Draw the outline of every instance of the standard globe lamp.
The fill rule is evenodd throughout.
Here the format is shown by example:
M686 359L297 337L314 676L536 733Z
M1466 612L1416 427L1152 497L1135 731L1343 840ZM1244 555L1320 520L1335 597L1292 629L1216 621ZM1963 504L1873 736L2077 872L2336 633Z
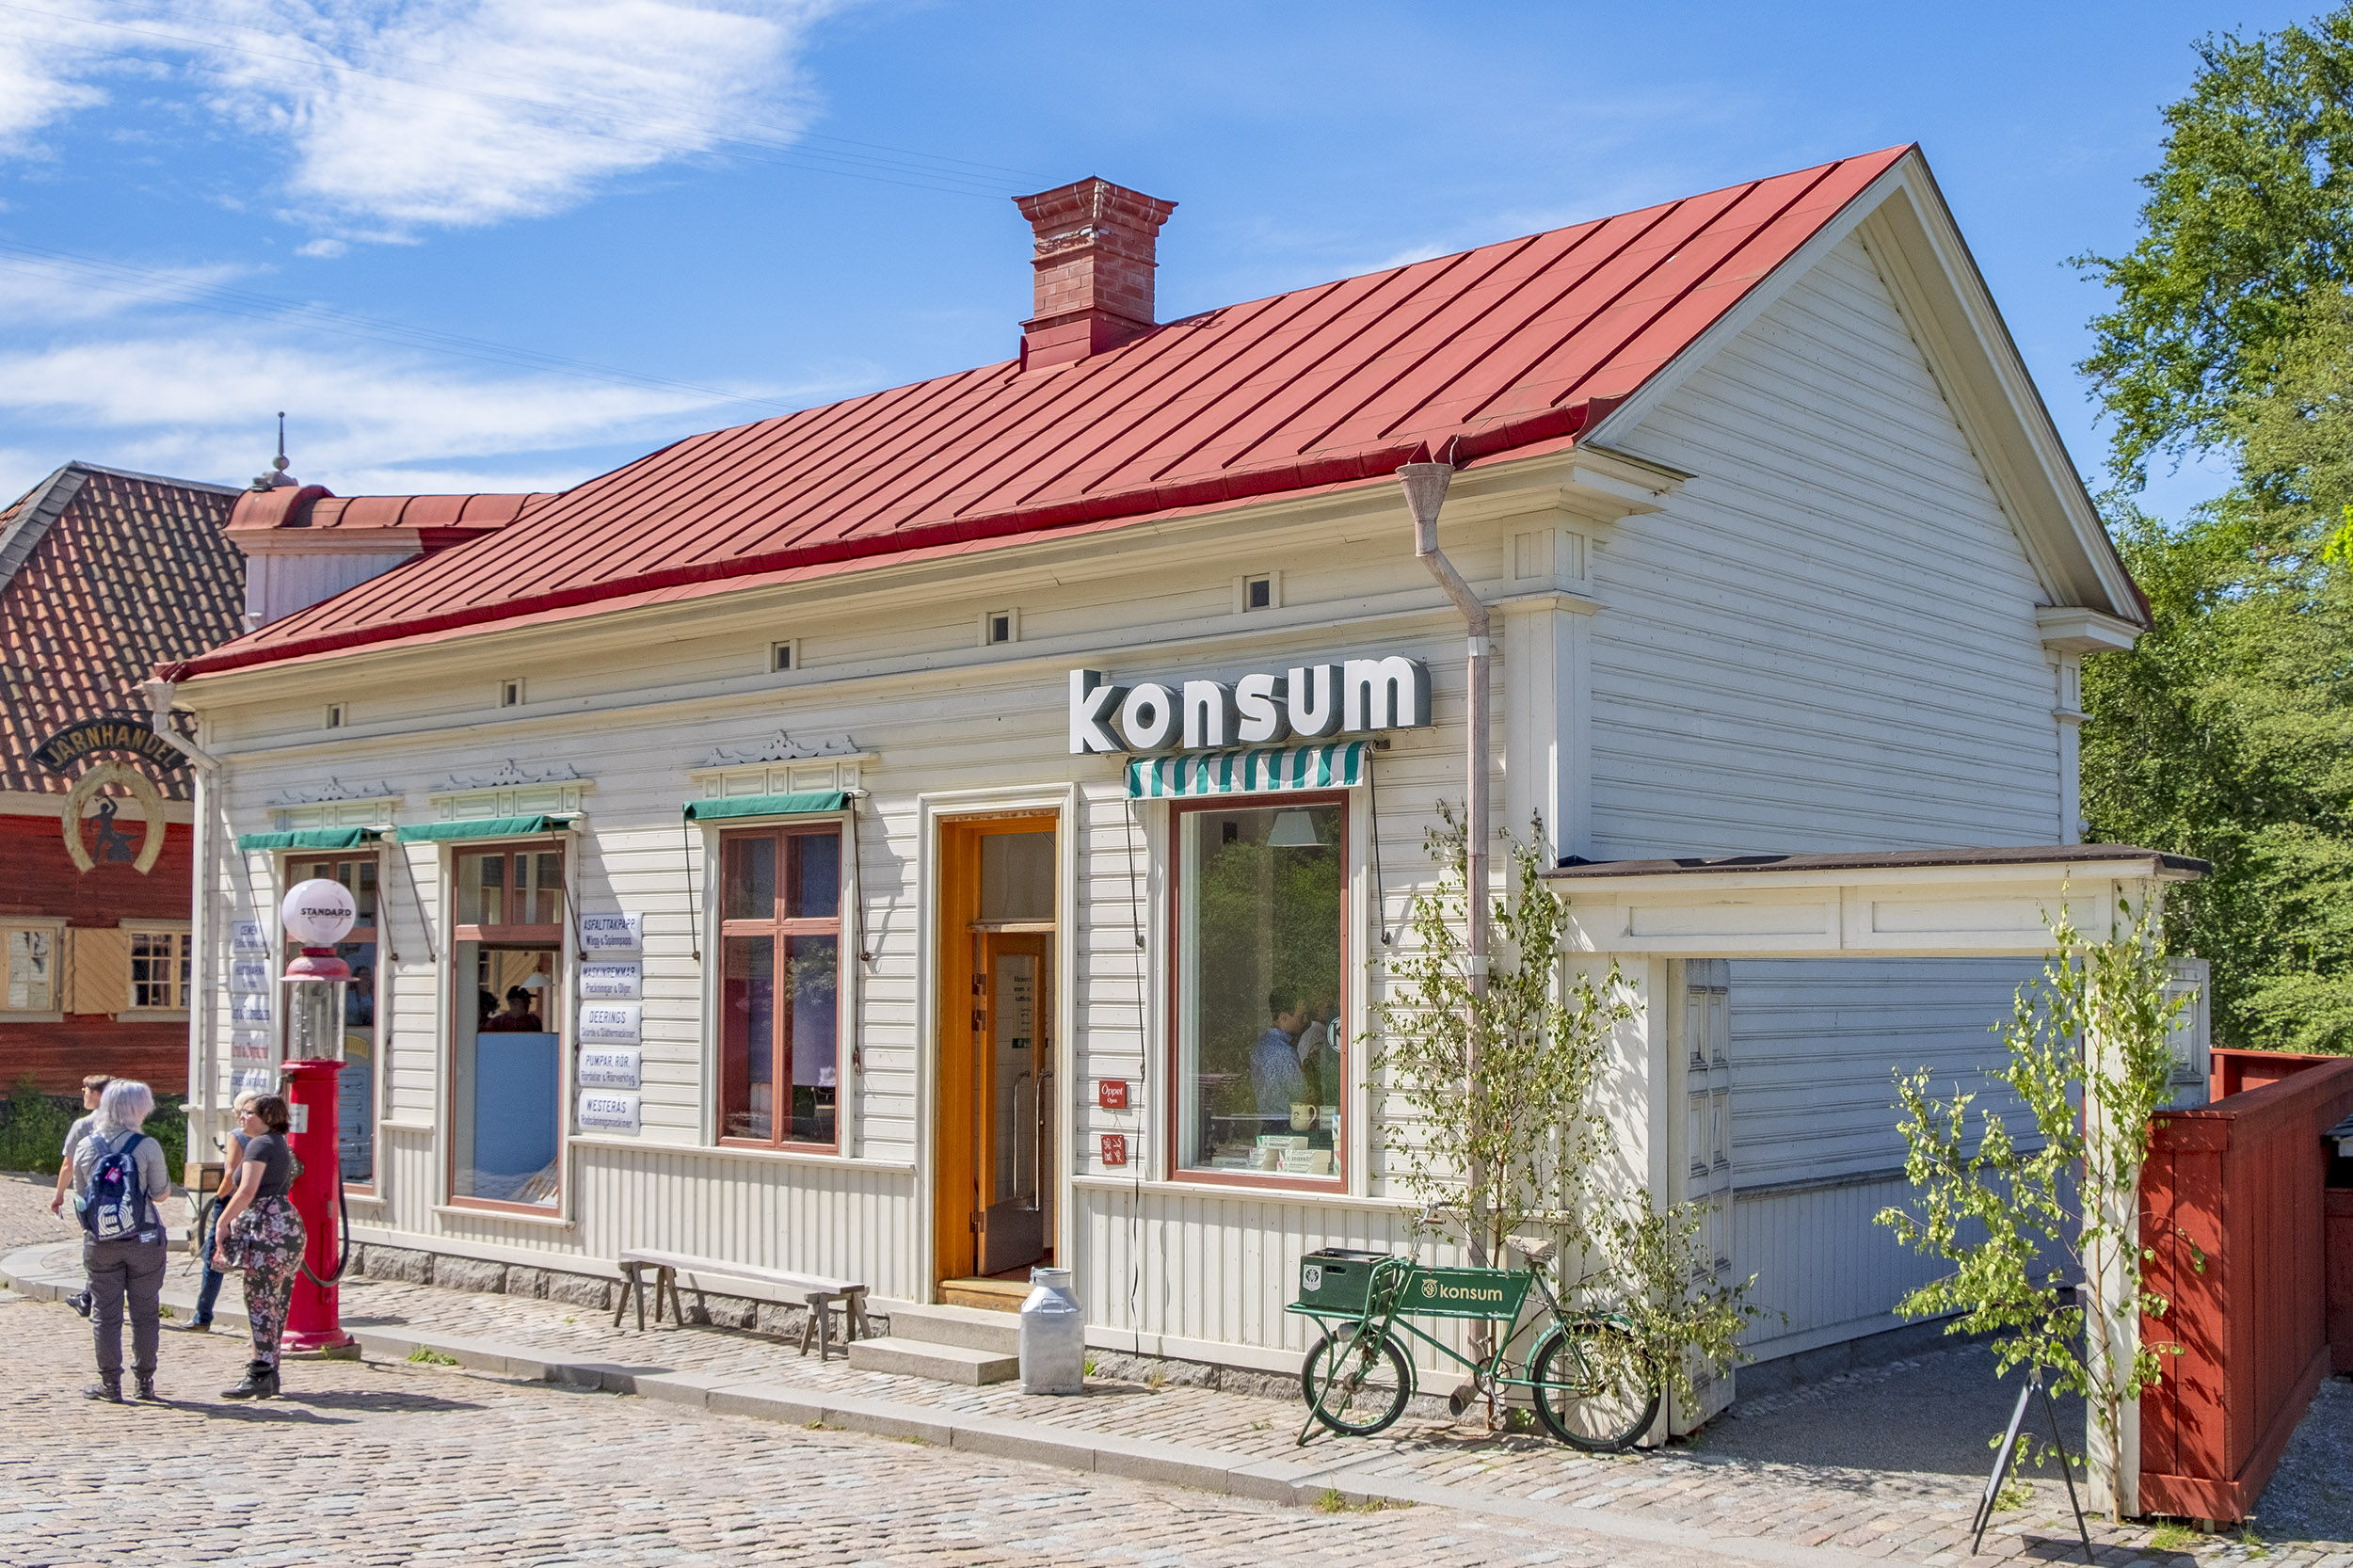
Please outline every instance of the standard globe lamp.
M289 1194L307 1230L303 1266L295 1282L280 1346L286 1352L337 1352L356 1343L340 1326L337 1283L342 1272L341 1155L338 1121L338 1076L344 1068L344 990L351 972L334 948L356 922L357 907L349 890L331 879L312 879L294 886L281 903L281 927L303 950L285 970L287 1059L282 1067L291 1112L290 1145L300 1168Z

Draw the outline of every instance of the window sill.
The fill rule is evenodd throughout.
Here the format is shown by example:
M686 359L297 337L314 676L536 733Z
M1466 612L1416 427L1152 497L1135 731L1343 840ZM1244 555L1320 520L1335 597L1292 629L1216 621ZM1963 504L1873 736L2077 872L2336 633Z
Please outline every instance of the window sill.
M62 1023L65 1018L64 1012L56 1010L0 1010L0 1024L18 1023Z
M557 1229L577 1229L577 1221L556 1212L534 1213L519 1207L475 1204L460 1203L432 1206L431 1211L438 1216L518 1223Z
M144 1009L134 1008L114 1014L114 1021L122 1024L184 1022L189 1019L190 1014L187 1009L172 1009L165 1008Z
M638 1153L663 1152L701 1157L718 1156L744 1159L749 1161L864 1170L905 1176L917 1175L917 1166L912 1163L882 1160L801 1148L660 1141L645 1138L612 1138L574 1135L567 1140L568 1146L623 1150Z
M1142 1190L1157 1195L1195 1200L1212 1196L1251 1202L1284 1201L1373 1211L1406 1213L1418 1212L1423 1206L1410 1199L1377 1197L1352 1192L1328 1184L1286 1186L1263 1183L1206 1182L1181 1178L1155 1178L1141 1175L1130 1177L1100 1173L1075 1174L1069 1178L1073 1189L1127 1194Z

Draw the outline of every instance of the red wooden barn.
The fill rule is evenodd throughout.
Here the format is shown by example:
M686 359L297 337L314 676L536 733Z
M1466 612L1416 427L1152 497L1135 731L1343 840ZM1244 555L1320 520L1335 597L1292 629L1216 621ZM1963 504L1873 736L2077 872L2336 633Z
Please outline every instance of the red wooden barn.
M189 657L236 635L244 604L244 559L222 535L237 489L71 462L0 513L0 1080L10 1085L30 1074L47 1090L67 1090L90 1071L144 1079L160 1092L185 1092L193 776L180 756L153 735L141 684L157 662Z

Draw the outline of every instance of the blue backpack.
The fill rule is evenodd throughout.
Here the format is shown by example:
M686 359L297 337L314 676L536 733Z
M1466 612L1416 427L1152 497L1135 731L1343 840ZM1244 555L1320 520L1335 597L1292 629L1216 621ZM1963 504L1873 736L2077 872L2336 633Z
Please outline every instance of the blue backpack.
M82 1225L94 1240L106 1240L127 1238L152 1225L152 1216L135 1154L145 1134L134 1133L120 1147L101 1156L95 1163L85 1190L77 1195L76 1202Z

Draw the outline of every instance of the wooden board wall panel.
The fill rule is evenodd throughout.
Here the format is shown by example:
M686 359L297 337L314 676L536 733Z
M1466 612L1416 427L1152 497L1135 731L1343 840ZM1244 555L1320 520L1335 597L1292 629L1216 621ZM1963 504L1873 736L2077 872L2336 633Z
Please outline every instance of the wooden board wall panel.
M2056 842L2060 839L2055 679L2032 616L2047 597L1862 242L1849 239L1619 445L1695 475L1657 514L1620 523L1594 556L1599 599L1593 646L1594 834L1601 857Z

